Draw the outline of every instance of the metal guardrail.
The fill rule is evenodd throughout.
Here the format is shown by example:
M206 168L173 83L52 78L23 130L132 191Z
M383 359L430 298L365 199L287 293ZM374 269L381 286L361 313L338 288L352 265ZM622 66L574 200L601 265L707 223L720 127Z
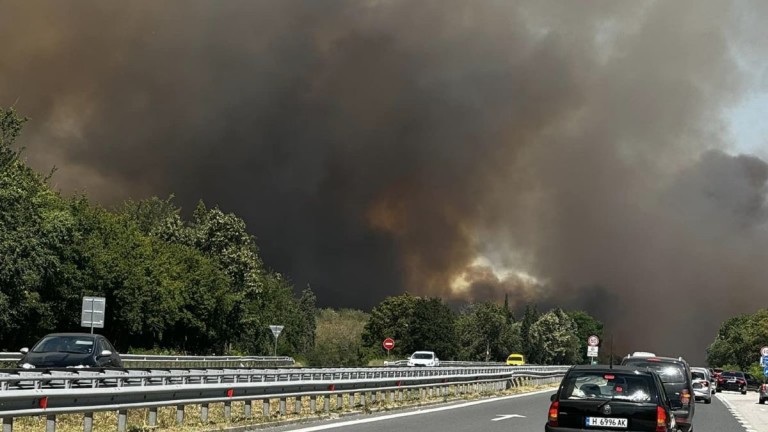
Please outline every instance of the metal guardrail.
M151 367L166 367L173 366L196 367L253 367L276 366L289 366L295 364L294 358L287 356L180 356L158 355L120 354L120 357L126 367L138 367L142 368ZM22 354L18 353L12 353L0 352L0 363L14 364L22 358Z
M279 399L279 415L286 415L287 398L294 398L295 410L301 410L303 399L309 398L311 414L317 413L317 397L323 397L323 411L330 411L330 399L336 398L336 410L343 406L343 396L358 394L363 405L380 395L385 398L402 400L404 392L433 393L445 396L452 391L454 395L481 390L498 391L525 383L556 383L565 373L567 366L533 367L474 367L316 369L250 369L126 370L105 370L95 371L84 369L37 371L18 370L13 373L0 373L0 414L4 432L12 432L14 417L47 415L47 431L54 431L58 414L83 413L84 432L90 432L93 427L93 412L118 411L118 431L126 431L127 411L133 409L149 409L149 425L157 425L157 407L175 406L177 410L177 423L183 423L185 405L202 405L201 416L207 421L209 403L224 403L225 418L230 419L232 401L245 401L245 418L251 418L253 401L261 400L263 415L269 416L270 399Z
M507 366L505 362L488 362L456 361L446 361L440 360L438 365L447 367L450 366L462 367L471 366ZM403 359L401 360L389 361L385 361L384 364L386 366L399 366L397 367L407 366L408 359Z

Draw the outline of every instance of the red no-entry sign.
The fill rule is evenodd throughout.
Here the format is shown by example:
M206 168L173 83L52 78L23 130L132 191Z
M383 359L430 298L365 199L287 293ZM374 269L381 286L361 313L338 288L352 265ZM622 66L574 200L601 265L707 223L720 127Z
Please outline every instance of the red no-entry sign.
M383 342L383 347L388 351L394 348L395 344L393 339L391 338L386 338Z

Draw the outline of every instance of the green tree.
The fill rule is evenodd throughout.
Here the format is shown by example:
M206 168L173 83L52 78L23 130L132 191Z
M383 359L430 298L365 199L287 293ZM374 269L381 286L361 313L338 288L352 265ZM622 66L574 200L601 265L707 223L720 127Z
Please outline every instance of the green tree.
M584 311L570 311L566 314L575 322L577 328L576 335L579 345L577 350L576 363L582 363L587 362L586 352L587 350L589 336L596 335L602 342L603 336L603 323L593 317Z
M534 360L537 356L530 341L530 330L533 325L540 317L535 304L527 304L525 310L524 315L521 323L520 336L522 344L522 352L528 360L528 362L536 362Z
M459 346L459 359L475 361L503 361L510 353L520 352L521 346L519 333L521 326L509 320L507 308L492 302L486 302L469 305L460 315L456 324L456 340Z
M578 344L576 322L560 309L555 309L541 316L531 327L529 332L531 352L532 362L544 364L574 364L577 359Z
M417 298L407 293L402 295L388 297L372 309L369 319L365 326L362 337L364 346L367 350L367 355L371 357L380 357L384 354L381 344L384 339L388 337L395 340L395 346L390 355L399 356L408 355L413 352L416 345L413 340L409 327L411 322Z

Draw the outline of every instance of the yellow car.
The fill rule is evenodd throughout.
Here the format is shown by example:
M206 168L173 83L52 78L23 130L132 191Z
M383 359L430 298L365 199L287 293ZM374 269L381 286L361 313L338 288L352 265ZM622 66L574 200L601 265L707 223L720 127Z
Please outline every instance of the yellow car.
M521 366L526 364L524 356L521 354L510 354L507 359L506 361L507 365L510 365Z

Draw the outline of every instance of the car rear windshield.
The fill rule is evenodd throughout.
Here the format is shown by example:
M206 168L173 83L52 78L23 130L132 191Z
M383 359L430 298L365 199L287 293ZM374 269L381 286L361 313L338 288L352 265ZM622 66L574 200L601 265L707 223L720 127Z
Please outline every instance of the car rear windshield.
M520 355L510 355L508 358L508 360L515 361L522 361L523 359L524 358Z
M742 372L738 372L728 371L729 372L724 372L720 375L723 377L733 377L744 378L744 374Z
M434 356L430 353L415 353L412 355L412 359L432 359L433 357Z
M694 372L696 371L692 372L692 377L693 379L697 379L706 380L706 376L704 373L700 372Z
M626 363L641 370L647 368L657 373L660 377L663 383L686 383L686 374L685 369L682 365L678 363L659 361L637 360L632 360Z
M86 336L49 336L42 339L31 351L36 353L51 352L59 352L81 354L89 354L93 352L94 338Z
M656 385L652 377L646 374L617 373L593 371L577 371L568 374L564 379L560 399L565 400L595 399L614 400L622 400L636 402L657 402Z

